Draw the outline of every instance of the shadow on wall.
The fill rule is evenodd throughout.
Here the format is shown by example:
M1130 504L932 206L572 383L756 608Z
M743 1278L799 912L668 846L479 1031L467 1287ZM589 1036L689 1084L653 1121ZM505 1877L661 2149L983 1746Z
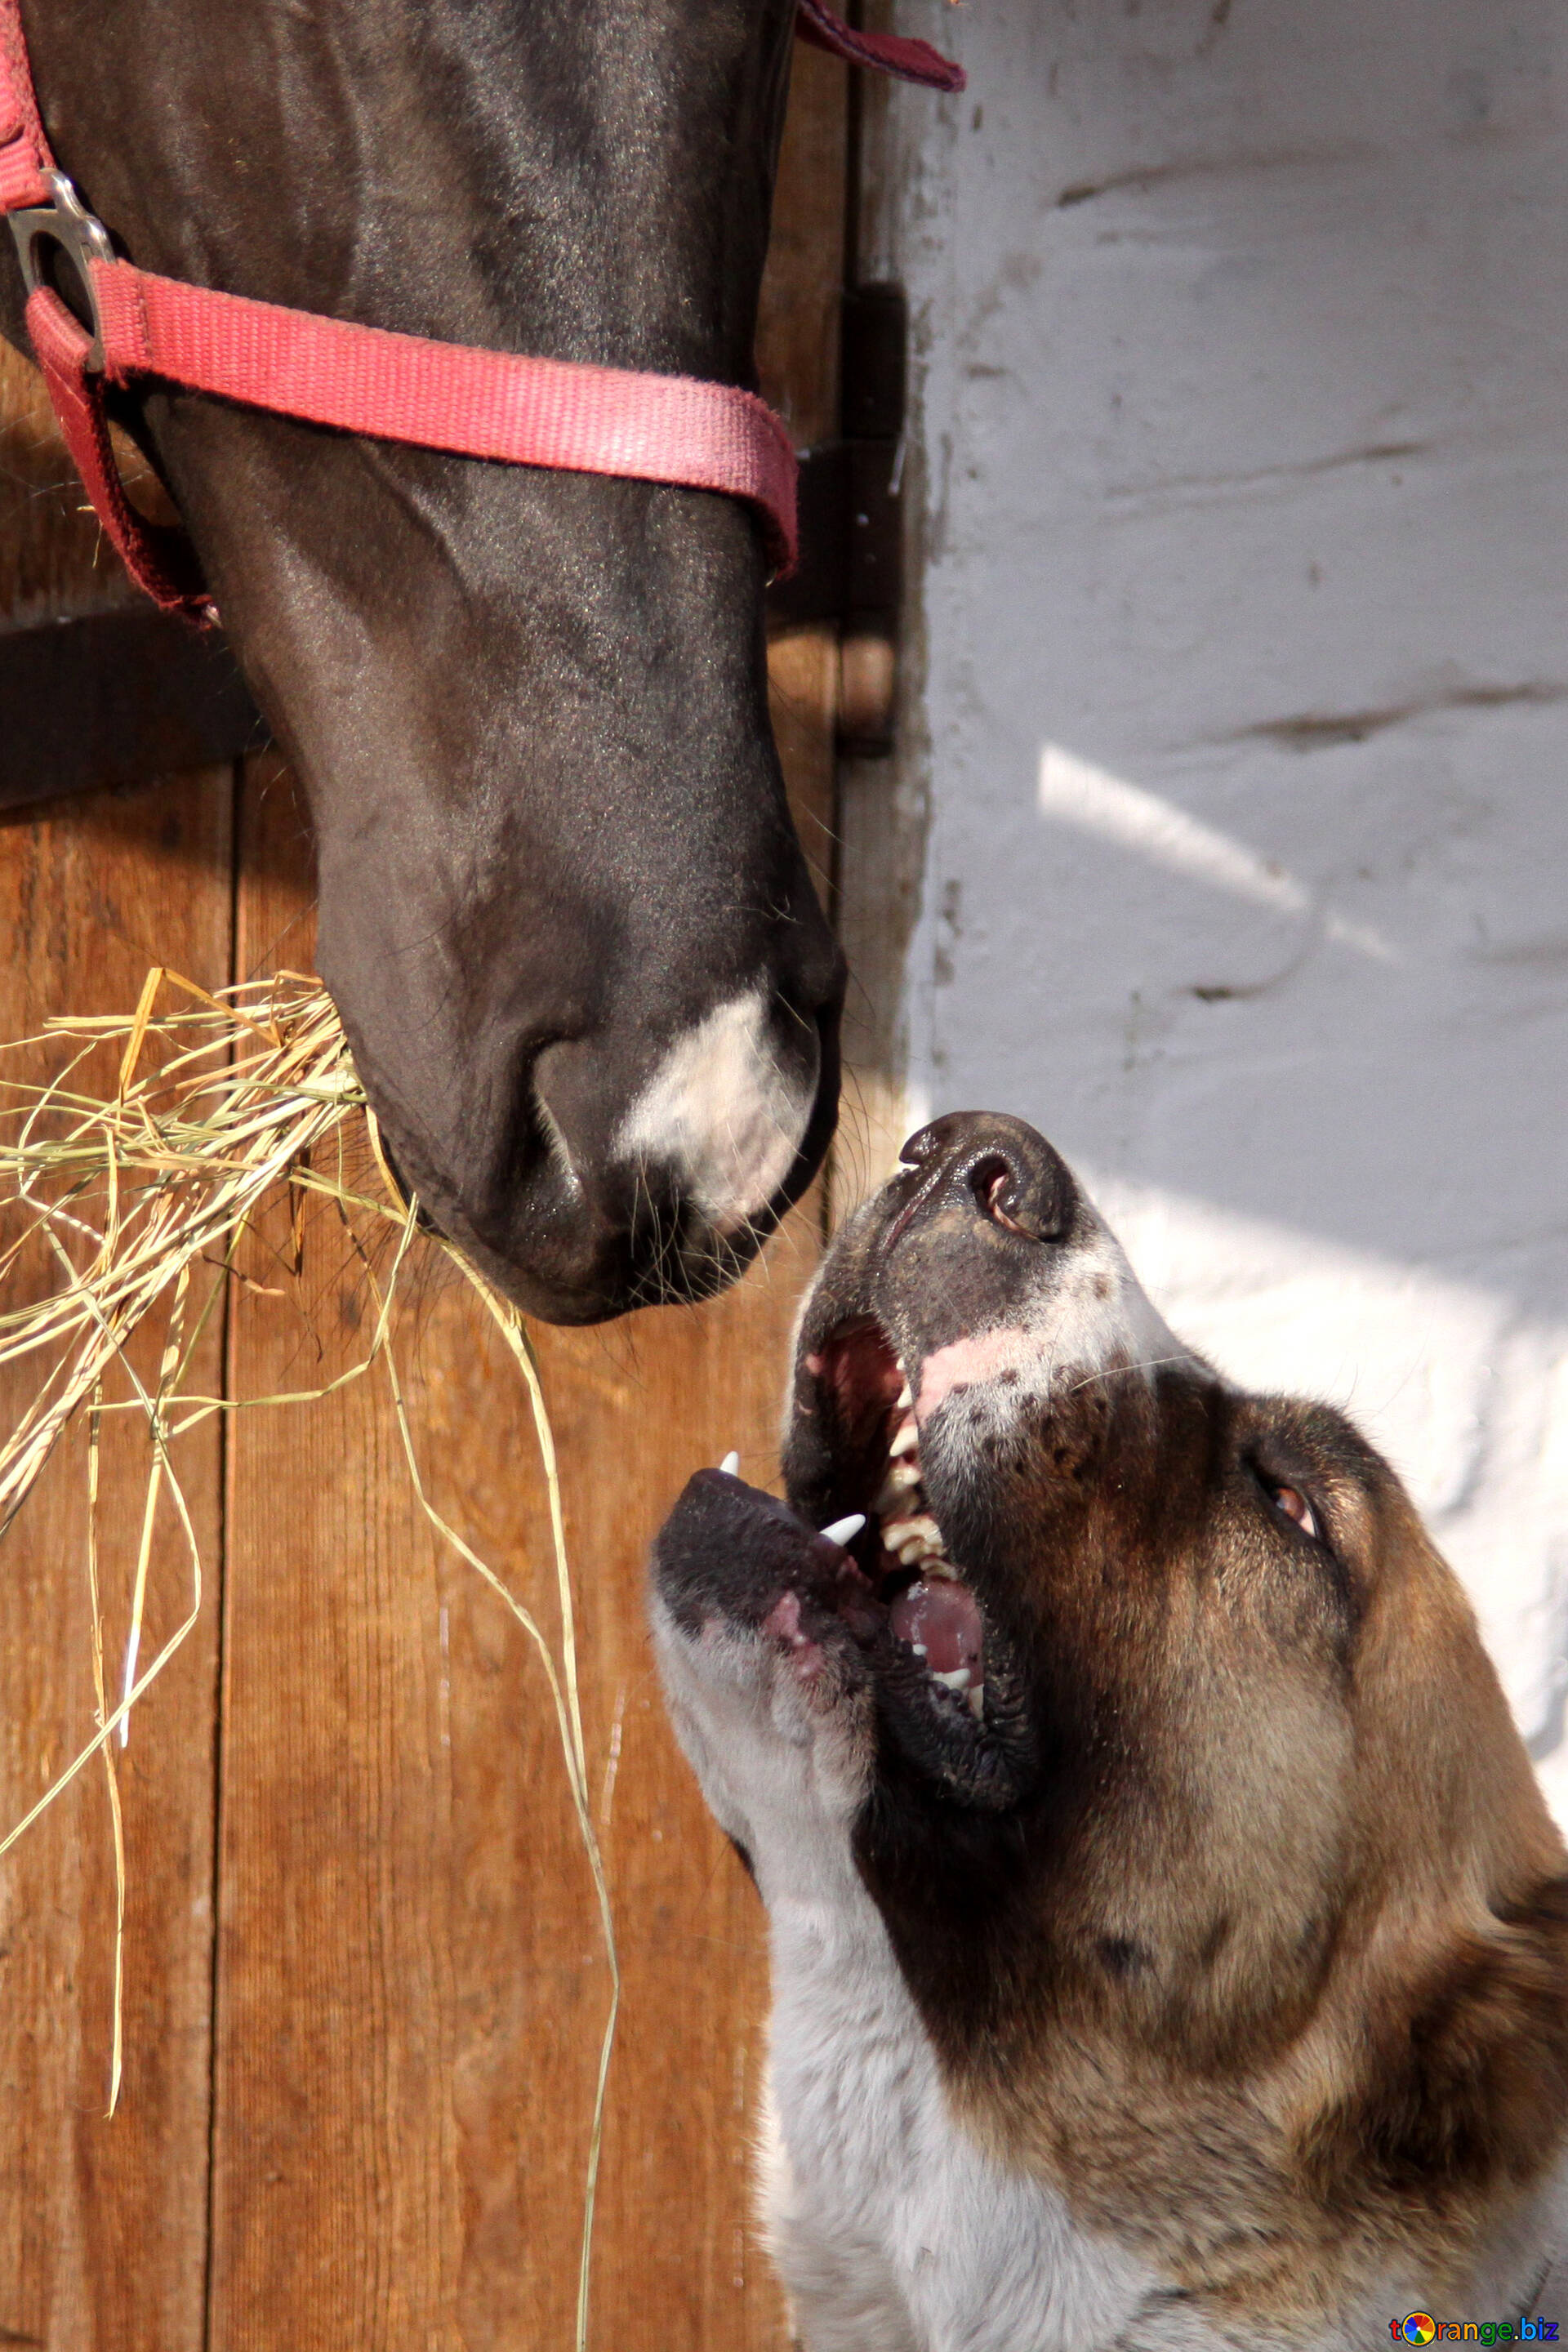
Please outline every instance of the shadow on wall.
M1568 1643L1568 21L1550 0L1328 0L1306 12L1289 0L1048 0L1035 9L975 8L959 22L971 101L936 126L896 109L874 266L904 277L921 328L921 416L927 495L923 687L911 742L929 739L930 814L919 919L903 973L911 1110L990 1103L1034 1118L1083 1170L1176 1325L1246 1380L1337 1395L1396 1457L1470 1587L1559 1810L1568 1812L1563 1715Z

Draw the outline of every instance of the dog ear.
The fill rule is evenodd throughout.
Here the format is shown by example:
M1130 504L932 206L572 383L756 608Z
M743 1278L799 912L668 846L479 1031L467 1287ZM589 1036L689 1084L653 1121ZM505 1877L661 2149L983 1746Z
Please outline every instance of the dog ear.
M1467 1936L1444 1968L1410 1996L1362 2021L1370 2054L1364 2089L1323 2116L1304 2155L1324 2204L1443 2200L1529 2182L1557 2144L1568 2102L1568 1876L1539 1883L1526 1901L1497 1907L1493 1923Z

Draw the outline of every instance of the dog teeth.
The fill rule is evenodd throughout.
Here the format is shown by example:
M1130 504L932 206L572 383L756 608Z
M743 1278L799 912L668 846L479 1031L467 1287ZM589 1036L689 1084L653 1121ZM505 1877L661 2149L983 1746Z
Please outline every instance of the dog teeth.
M873 1507L883 1516L890 1513L905 1501L921 1483L919 1463L908 1460L891 1461Z
M882 1549L894 1554L905 1567L917 1560L940 1555L943 1545L941 1531L933 1517L922 1515L891 1521L884 1525L881 1534Z
M741 1468L741 1457L738 1451L732 1450L726 1454L719 1466L722 1474L738 1477Z
M970 1667L961 1666L948 1672L932 1672L930 1678L958 1695L964 1696L973 1717L976 1723L984 1723L984 1679L975 1680Z
M862 1513L852 1513L831 1523L820 1531L823 1538L841 1548L847 1547L866 1525L866 1515Z
M896 1401L895 1409L901 1411L911 1409L913 1402L910 1385L906 1379Z
M934 1517L926 1512L888 1518L882 1526L880 1538L883 1549L897 1559L903 1568L918 1564L925 1578L961 1582L960 1571L944 1557L942 1534Z
M917 1425L911 1414L900 1426L891 1443L889 1450L890 1457L895 1460L918 1453L920 1438Z

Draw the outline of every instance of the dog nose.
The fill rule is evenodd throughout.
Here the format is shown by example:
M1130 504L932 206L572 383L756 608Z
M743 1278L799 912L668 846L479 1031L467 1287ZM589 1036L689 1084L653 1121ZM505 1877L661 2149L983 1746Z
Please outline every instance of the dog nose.
M1071 1227L1078 1198L1074 1178L1056 1150L1027 1123L1002 1113L962 1112L945 1115L912 1135L901 1148L900 1161L921 1173L916 1194L921 1205L963 1194L990 1220L1031 1240L1044 1242L1063 1239Z

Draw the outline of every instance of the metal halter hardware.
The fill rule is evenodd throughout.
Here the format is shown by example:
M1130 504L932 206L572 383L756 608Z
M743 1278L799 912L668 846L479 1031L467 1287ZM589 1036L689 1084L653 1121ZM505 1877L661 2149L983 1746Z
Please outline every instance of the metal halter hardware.
M84 321L93 340L83 364L89 373L101 373L107 366L101 322L89 266L92 261L112 262L115 257L110 236L103 224L85 207L73 183L66 173L51 167L43 174L54 195L52 205L13 212L6 216L14 238L27 297L50 282L42 248L53 247L63 252L70 264L89 316Z

